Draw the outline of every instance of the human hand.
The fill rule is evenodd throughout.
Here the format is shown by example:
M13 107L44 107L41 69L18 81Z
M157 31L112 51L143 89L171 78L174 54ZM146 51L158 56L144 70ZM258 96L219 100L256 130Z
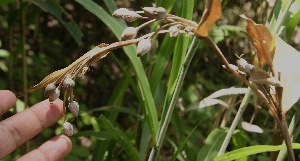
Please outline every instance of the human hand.
M63 115L62 101L57 99L51 105L48 100L43 101L15 115L0 122L0 160L9 154L22 144L31 139L38 134L43 130L48 127L56 123ZM67 136L63 135L59 135L54 137L41 145L37 148L26 154L17 160L22 160L57 161L61 160L69 154L71 150L72 146L71 140ZM0 90L0 115L1 115L10 109L16 102L16 96L12 92L5 90Z

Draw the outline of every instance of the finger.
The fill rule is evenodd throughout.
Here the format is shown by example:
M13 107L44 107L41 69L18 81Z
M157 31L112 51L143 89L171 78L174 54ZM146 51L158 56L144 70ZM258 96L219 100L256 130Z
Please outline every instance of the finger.
M13 116L1 122L0 123L0 159L7 155L28 140L34 137L44 129L52 125L58 121L62 117L63 113L62 102L61 100L55 100L51 105L47 99L29 108L24 111Z
M70 152L72 148L72 144L70 139L66 136L65 135L61 135L53 138L46 142L36 149L26 154L17 160L18 161L38 160L39 161L60 161L67 156Z
M16 102L16 97L11 91L7 90L0 90L0 116L10 109Z

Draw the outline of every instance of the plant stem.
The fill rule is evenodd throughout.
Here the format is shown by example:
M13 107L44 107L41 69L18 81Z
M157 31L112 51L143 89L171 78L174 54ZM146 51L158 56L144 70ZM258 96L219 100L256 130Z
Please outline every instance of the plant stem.
M170 120L171 119L174 108L178 99L179 93L181 89L183 82L189 66L194 55L200 42L196 37L194 37L190 46L187 52L183 65L181 69L180 74L177 80L174 92L166 114L165 118L161 127L160 128L159 133L157 139L157 145L152 148L148 161L152 161L156 160L157 157L163 142Z
M248 91L246 92L241 104L240 105L239 109L229 130L225 138L221 147L217 156L221 156L225 152L230 140L231 140L232 135L238 124L241 118L243 113L247 106L252 92L251 88L248 87Z
M292 141L296 139L297 135L296 133L298 133L295 130L295 126L298 124L299 120L298 115L299 117L300 111L300 109L297 109L290 123L288 131L289 132L289 136L292 136ZM276 160L277 161L284 161L285 157L286 157L287 149L284 149L280 150L280 151Z
M287 149L289 156L291 161L295 161L295 157L294 152L292 147L292 143L291 138L288 131L288 128L285 116L285 113L282 113L281 124L281 128L283 135L284 136Z

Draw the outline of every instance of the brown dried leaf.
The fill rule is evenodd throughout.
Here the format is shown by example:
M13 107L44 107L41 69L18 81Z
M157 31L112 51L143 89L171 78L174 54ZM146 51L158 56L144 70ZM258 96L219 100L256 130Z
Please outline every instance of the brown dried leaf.
M282 87L280 81L275 77L271 77L268 73L261 69L256 69L255 71L251 72L250 79L252 81L256 83L264 84L268 85L272 85L278 87Z
M221 4L220 0L206 0L206 4L204 12L202 17L199 23L197 30L195 31L195 35L198 37L207 37L209 32L209 31L214 24L221 16L222 15Z
M275 51L275 47L276 46L272 45L272 36L267 27L261 24L257 24L252 20L243 15L240 16L247 21L247 25L246 30L248 34L248 36L252 44L255 48L257 52L257 53L260 63L261 66L267 65L272 68L273 67L272 63L272 59Z

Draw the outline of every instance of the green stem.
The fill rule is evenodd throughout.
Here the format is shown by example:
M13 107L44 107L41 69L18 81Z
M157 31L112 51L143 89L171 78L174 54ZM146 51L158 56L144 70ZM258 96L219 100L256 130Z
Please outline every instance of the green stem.
M217 156L221 156L225 152L231 138L233 134L233 133L237 126L241 118L243 113L247 106L251 95L252 93L252 91L250 87L249 86L247 91L248 92L246 92L241 104L240 105L239 109L229 130L225 138L221 147Z
M157 139L157 145L152 148L148 161L152 161L156 160L158 154L162 145L170 120L171 119L174 108L178 99L179 93L181 89L183 82L189 66L194 55L200 42L196 37L194 37L191 44L189 48L179 75L172 98L167 111L165 118L161 127L160 128L159 133Z

